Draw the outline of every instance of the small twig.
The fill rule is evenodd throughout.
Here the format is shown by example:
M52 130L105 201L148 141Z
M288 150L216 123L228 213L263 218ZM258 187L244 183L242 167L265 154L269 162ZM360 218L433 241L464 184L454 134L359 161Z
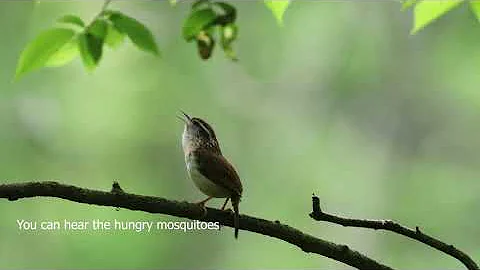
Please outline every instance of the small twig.
M105 0L101 9L101 13L103 13L111 2L113 1L111 0Z
M88 29L94 22L102 16L103 16L108 6L112 1L113 0L105 0L103 3L103 4L100 11L99 11L91 21L86 28Z
M218 222L222 225L233 227L233 216L230 212L211 208L207 208L206 214L201 206L192 203L173 201L158 197L146 196L131 194L123 191L118 183L114 183L110 192L93 190L52 182L27 182L29 183L6 184L0 185L0 197L13 201L23 198L42 197L54 197L85 204L108 206L152 213L158 213L204 221ZM276 222L240 214L240 229L261 234L282 240L298 247L304 251L319 254L359 269L371 269L388 270L392 269L344 245L337 244L316 238L290 226Z
M313 194L312 199L312 213L308 214L315 220L320 221L324 221L333 223L348 227L356 227L367 228L377 230L384 230L394 232L412 239L414 239L438 250L447 254L457 259L465 265L468 270L479 270L478 265L468 255L454 247L422 232L418 226L416 226L415 230L405 227L391 220L378 220L356 219L346 218L326 213L321 210L319 198Z

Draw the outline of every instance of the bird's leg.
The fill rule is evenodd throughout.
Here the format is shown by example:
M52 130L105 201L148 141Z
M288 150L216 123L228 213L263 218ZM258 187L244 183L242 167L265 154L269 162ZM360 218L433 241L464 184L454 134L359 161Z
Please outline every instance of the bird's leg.
M205 205L209 200L213 198L213 197L210 196L205 199L201 201L196 203L198 205L202 207L204 214L205 217L207 213L207 210L205 206Z
M212 199L213 197L210 196L205 199L201 201L196 203L197 204L203 207L205 207L205 205L208 201Z
M227 204L230 199L230 197L228 197L225 201L225 202L222 207L221 209L222 211L226 209L225 208ZM220 225L220 230L223 226L224 225Z
M224 210L227 204L230 199L229 196L225 201L225 202L222 207L221 210Z

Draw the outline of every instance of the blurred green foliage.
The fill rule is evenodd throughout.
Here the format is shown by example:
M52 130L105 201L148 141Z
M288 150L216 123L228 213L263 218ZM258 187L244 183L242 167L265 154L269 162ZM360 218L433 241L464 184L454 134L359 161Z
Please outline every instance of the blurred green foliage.
M150 30L139 21L120 12L107 9L112 0L104 0L101 10L87 26L80 17L73 15L63 15L57 21L74 27L78 32L61 28L54 28L43 32L27 45L22 53L17 66L16 78L27 72L44 66L49 67L61 66L70 63L79 53L87 70L92 71L97 67L102 57L104 44L114 49L121 45L126 34L139 49L158 55L159 51ZM195 40L199 56L204 60L208 60L212 55L216 42L215 33L218 29L222 47L226 57L234 62L238 60L233 45L238 36L238 27L235 22L237 15L236 8L231 4L224 2L214 2L210 0L197 0L192 2L191 11L185 20L182 30L182 34L187 43ZM426 0L403 0L401 9L406 10L414 5L414 25L410 33L415 33L463 2L465 0L442 0L438 1ZM265 6L270 9L278 24L282 27L285 12L290 4L290 0L264 0ZM480 1L470 0L469 3L474 14L480 19ZM175 6L176 1L170 1L171 6Z
M52 20L73 12L86 21L101 10L101 3L92 1L48 2L0 1L0 31L3 37L0 52L0 183L51 180L96 189L108 190L115 179L127 192L161 196L177 200L198 201L204 197L186 176L180 141L183 125L175 116L180 109L206 119L215 128L224 153L238 169L245 189L240 212L283 222L326 240L343 243L395 268L461 269L460 263L428 247L388 233L341 227L315 222L309 218L312 191L320 196L325 211L358 218L389 218L411 227L417 226L479 259L480 157L480 100L478 68L480 36L477 17L465 15L470 7L461 4L416 36L407 35L414 15L413 10L401 13L397 2L298 2L290 6L284 18L284 26L279 28L261 2L234 2L238 13L249 15L236 21L242 33L237 45L240 62L234 63L214 53L209 62L201 62L179 33L191 6L179 1L173 8L167 1L114 1L112 7L149 26L155 42L162 51L162 59L138 51L132 46L120 46L90 74L84 72L80 58L59 69L44 68L12 83L19 56L26 44L52 25ZM1 200L0 245L0 268L256 268L298 268L335 269L347 267L329 259L305 253L283 242L243 231L235 242L230 228L214 231L137 233L65 232L22 232L17 229L16 220L82 220L101 219L172 221L183 220L174 217L78 204L52 198L37 198L11 202ZM220 207L222 200L214 200L208 205Z
M463 3L468 3L473 14L480 20L480 1L476 0L402 0L402 9L405 10L411 8L413 5L414 18L413 23L413 27L410 33L415 33L422 29L454 8L458 6Z

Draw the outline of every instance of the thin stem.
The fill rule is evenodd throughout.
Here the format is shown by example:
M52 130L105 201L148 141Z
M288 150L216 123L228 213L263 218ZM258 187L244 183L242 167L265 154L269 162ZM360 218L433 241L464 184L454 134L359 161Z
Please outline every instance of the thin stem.
M102 7L100 14L104 12L108 6L112 1L113 0L105 0Z
M93 23L94 22L102 16L106 10L108 6L112 1L113 0L105 0L103 4L99 13L94 17L90 23L86 28L88 29Z

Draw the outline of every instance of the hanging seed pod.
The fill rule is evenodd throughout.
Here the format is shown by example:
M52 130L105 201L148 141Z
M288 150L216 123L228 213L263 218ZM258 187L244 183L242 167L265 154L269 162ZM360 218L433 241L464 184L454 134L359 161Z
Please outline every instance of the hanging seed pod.
M215 45L215 41L210 33L207 33L206 31L202 31L196 36L197 48L200 57L204 60L208 60L211 56Z

